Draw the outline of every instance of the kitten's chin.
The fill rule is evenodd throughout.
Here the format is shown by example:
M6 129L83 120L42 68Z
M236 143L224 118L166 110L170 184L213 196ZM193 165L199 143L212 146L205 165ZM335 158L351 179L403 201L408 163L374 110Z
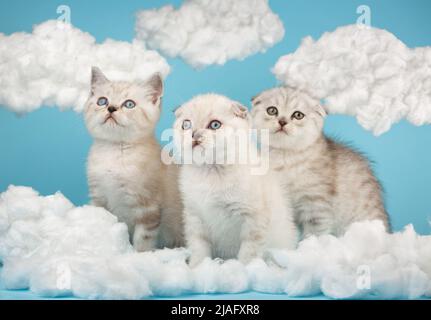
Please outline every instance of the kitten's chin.
M144 134L144 132L140 132L140 134L136 134L135 130L131 130L130 128L114 124L111 120L103 125L99 125L91 130L89 131L94 139L101 140L112 143L137 143L141 141L146 139L151 134Z
M301 151L308 148L316 142L318 138L304 137L297 137L289 135L285 133L272 134L269 141L269 145L271 148L282 149Z

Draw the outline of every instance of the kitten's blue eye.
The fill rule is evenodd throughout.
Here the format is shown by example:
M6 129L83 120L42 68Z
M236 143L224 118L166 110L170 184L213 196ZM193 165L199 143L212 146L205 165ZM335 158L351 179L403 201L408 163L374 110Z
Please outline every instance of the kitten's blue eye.
M104 97L100 97L97 101L97 105L100 106L107 106L108 104L108 99Z
M136 105L136 103L132 100L128 100L124 102L123 105L125 107L131 109L135 107Z
M214 120L210 122L208 126L208 129L216 130L220 128L222 125L222 123L221 122L217 120Z
M182 124L182 128L183 130L187 130L191 129L192 125L192 122L189 120L184 120Z
M278 115L278 110L275 106L271 106L267 108L267 111L268 115L269 115L273 116Z
M305 116L303 113L299 111L295 111L292 115L291 118L294 119L298 120L302 120Z

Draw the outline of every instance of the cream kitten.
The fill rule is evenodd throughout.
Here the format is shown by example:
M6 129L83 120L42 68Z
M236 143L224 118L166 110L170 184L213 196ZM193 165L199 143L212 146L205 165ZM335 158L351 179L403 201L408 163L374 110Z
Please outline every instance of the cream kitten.
M94 139L88 158L87 174L92 201L95 205L104 207L119 218L119 221L126 223L134 246L139 252L166 246L170 247L182 244L182 207L177 188L177 175L175 166L165 167L161 162L160 147L154 137L154 129L160 115L163 86L161 77L157 74L144 83L112 82L107 79L98 68L93 68L92 73L91 95L87 102L84 115L87 128Z
M382 198L381 186L372 171L366 159L356 152L341 144L334 142L323 134L324 118L326 114L319 101L304 92L289 88L280 87L265 91L252 99L253 108L252 113L255 128L269 130L270 136L269 142L271 166L281 179L285 190L289 192L294 209L296 221L301 228L304 236L326 234L341 235L352 222L367 219L381 219L389 230L388 216L385 210Z
M177 149L191 150L193 163L182 165L180 172L180 183L184 204L185 233L186 245L191 251L190 266L198 265L205 257L218 257L223 259L236 258L245 263L256 257L261 256L265 248L294 248L296 244L297 234L290 208L285 205L280 188L270 173L263 175L253 175L249 164L229 163L223 164L221 160L225 159L226 145L220 141L239 141L248 147L252 147L248 135L250 126L246 107L225 97L213 94L209 94L196 97L179 108L176 112L175 131L174 138ZM203 162L200 157L201 153L216 154L213 158L205 156ZM238 133L247 133L237 137Z

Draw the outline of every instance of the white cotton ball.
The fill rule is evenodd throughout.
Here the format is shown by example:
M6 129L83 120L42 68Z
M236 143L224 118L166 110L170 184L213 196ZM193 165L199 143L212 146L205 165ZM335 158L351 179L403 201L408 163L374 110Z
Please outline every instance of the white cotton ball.
M221 262L212 260L209 258L204 259L199 265L195 267L193 271L194 279L194 291L198 292L207 293L214 293L218 291L219 271Z
M182 248L173 248L175 249L163 248L165 249L158 250L154 252L155 257L160 261L164 263L166 262L173 261L186 261L186 259L190 257L190 252L188 249Z
M77 297L92 299L139 299L144 298L152 294L147 279L133 265L134 260L129 258L136 254L126 254L121 256L99 257L101 256L87 257L55 258L46 260L32 273L30 282L31 290L37 294L44 296L66 296L72 294Z
M335 266L331 273L326 273L321 280L321 292L325 295L332 298L337 299L357 299L362 297L366 295L367 291L365 290L361 290L358 286L358 278L355 272L352 272L352 270L343 270L343 268Z
M17 187L12 185L8 187L7 191L1 194L0 199L0 205L1 211L4 215L8 217L9 224L15 221L15 220L37 218L40 214L41 209L42 205L41 200L38 193L32 189L27 187Z
M54 20L50 20L34 27L33 33L14 33L10 35L0 34L0 73L3 75L0 80L0 104L14 112L21 113L33 111L45 105L50 106L56 106L63 110L70 108L78 112L82 110L90 91L90 84L91 66L99 66L111 80L141 81L145 80L155 72L159 72L165 77L169 72L169 66L163 57L154 51L147 50L143 43L135 41L131 43L108 39L99 45L93 36L67 24Z
M425 295L428 289L430 279L417 265L410 263L402 265L393 257L390 258L391 262L386 262L389 260L389 256L382 256L376 260L375 265L372 271L372 289L371 287L372 296L377 297L383 297L387 299L392 299L396 298L401 299L417 299ZM382 259L387 258L387 261Z
M29 275L32 271L32 265L25 260L21 259L5 258L3 261L3 266L0 270L0 288L5 289L14 289L12 290L21 289L25 289L29 288L30 284Z
M30 188L10 186L8 190L0 195L0 222L4 225L0 231L0 254L3 264L0 275L0 286L7 289L29 289L37 294L50 297L72 295L83 298L104 299L139 299L154 295L163 296L176 296L189 293L233 293L251 290L270 293L286 293L291 296L308 296L322 293L331 298L406 298L410 299L431 296L431 236L419 236L410 225L401 232L388 234L380 221L365 221L352 224L344 236L337 238L330 235L312 236L300 242L296 250L271 250L266 261L257 258L245 266L236 260L223 261L207 259L193 270L185 263L191 252L183 248L159 250L141 253L135 252L129 242L127 227L105 209L89 206L75 207L60 193L51 196L43 197Z
M247 265L247 269L250 283L250 288L255 291L267 293L280 293L284 292L285 284L286 270L274 265L268 265L264 260L260 259L255 259Z
M192 292L193 286L193 276L192 271L184 261L180 261L171 261L165 264L160 263L160 268L161 272L159 275L157 282L152 282L151 286L155 294L162 296L177 296L186 293ZM155 270L150 270L151 273Z
M316 42L310 37L304 38L299 48L293 53L280 57L272 71L283 84L294 87L302 88L318 98L326 101L325 108L331 113L341 113L356 116L359 122L365 129L373 131L374 134L379 135L389 130L392 125L404 118L416 125L431 123L431 110L429 106L431 102L431 48L427 47L412 49L408 48L390 32L375 28L363 28L356 25L350 25L337 28L334 32L325 32Z
M340 240L347 249L355 255L361 257L361 259L370 259L386 249L388 239L385 227L382 221L378 220L372 221L364 221L353 223L342 237Z
M223 65L229 60L233 59L242 60L251 55L265 51L281 40L284 35L284 28L280 19L270 8L267 0L214 0L210 1L204 0L187 0L177 9L170 5L165 6L159 9L144 10L139 12L136 24L136 38L144 42L151 48L157 49L171 57L179 56L195 68L200 68L215 64Z
M236 293L246 291L248 288L248 274L245 266L236 260L229 260L225 261L217 260L212 260L208 258L203 261L203 262L193 269L194 285L194 291L202 293L215 293L219 292L224 293Z

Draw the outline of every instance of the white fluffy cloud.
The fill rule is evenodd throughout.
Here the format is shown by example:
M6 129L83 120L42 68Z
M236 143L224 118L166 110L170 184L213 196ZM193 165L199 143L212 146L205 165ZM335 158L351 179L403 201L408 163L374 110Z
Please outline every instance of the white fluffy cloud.
M143 41L151 48L158 49L165 54L172 57L179 56L194 67L199 68L214 64L223 65L228 59L242 59L259 52L263 52L281 40L284 35L284 27L278 16L271 11L267 0L185 0L181 7L177 9L170 5L157 9L140 11L137 16L136 30L138 39Z
M0 195L0 260L3 264L0 275L0 284L7 289L20 289L29 288L35 293L46 296L73 295L84 298L122 298L137 299L154 295L173 296L189 293L233 293L251 290L270 293L286 293L292 296L304 296L322 293L333 298L356 298L367 297L390 298L417 298L423 296L431 296L431 236L418 236L410 225L401 233L387 234L379 221L356 224L351 227L344 237L338 239L332 236L312 237L302 242L296 251L277 250L271 253L273 263L266 263L260 258L245 266L233 259L225 262L207 259L195 269L190 269L185 261L189 254L185 249L161 250L151 253L135 253L128 241L128 234L125 226L106 210L89 206L75 207L60 193L51 196L43 197L30 188L10 186L8 190ZM367 269L371 277L371 287L367 288ZM366 276L362 280L357 276ZM364 285L358 287L358 282Z
M411 49L389 32L385 30L374 28L360 28L356 24L339 28L332 32L325 33L316 41L307 36L296 51L280 58L272 70L276 77L286 85L303 88L309 91L317 97L326 100L326 106L329 112L355 115L362 126L378 135L390 129L391 125L404 118L416 125L431 123L431 47Z
M155 51L146 50L142 43L135 41L131 43L108 39L101 44L97 44L94 37L74 27L58 21L48 21L35 26L32 33L15 33L10 35L0 34L0 104L17 113L23 113L32 111L44 105L57 106L61 109L72 108L77 111L81 111L89 93L91 66L99 66L112 80L144 80L157 71L166 76L169 72L169 67L166 61Z

